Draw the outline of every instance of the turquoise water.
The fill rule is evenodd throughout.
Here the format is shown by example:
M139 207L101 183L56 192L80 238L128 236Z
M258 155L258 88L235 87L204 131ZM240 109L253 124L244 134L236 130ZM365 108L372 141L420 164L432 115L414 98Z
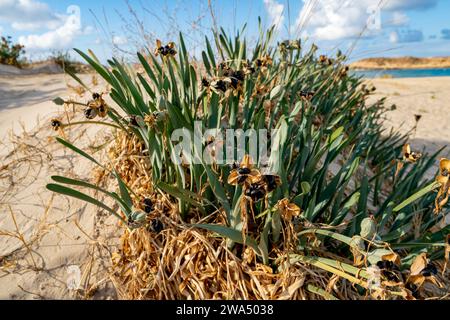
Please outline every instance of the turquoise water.
M437 77L450 76L450 68L440 68L438 69L407 69L385 70L364 70L352 71L353 74L357 76L362 76L366 78L379 78L385 76L396 78L407 78L430 77Z

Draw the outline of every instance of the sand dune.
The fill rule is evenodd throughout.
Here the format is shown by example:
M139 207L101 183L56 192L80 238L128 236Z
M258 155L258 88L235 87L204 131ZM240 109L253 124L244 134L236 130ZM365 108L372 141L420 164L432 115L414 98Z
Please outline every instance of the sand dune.
M31 75L54 74L62 74L63 70L60 66L55 63L51 61L46 61L44 62L36 63L29 67L19 68L12 66L0 64L0 76L13 75L23 76L24 75Z
M93 170L88 161L62 147L53 137L59 135L49 127L49 119L62 113L63 109L50 101L59 95L65 98L76 96L73 92L67 89L63 74L51 75L0 77L0 260L0 299L70 299L94 295L99 299L111 297L107 280L107 262L111 260L103 255L109 255L110 248L116 243L117 220L101 213L94 207L52 194L44 187L55 173L83 179L92 178ZM64 131L66 138L83 148L88 148L98 141L104 141L103 132L96 127ZM79 290L70 290L67 284L70 277L70 266L78 267L82 276ZM77 99L83 102L90 97L86 95ZM86 75L82 77L88 82L90 76ZM70 111L66 115L71 116Z

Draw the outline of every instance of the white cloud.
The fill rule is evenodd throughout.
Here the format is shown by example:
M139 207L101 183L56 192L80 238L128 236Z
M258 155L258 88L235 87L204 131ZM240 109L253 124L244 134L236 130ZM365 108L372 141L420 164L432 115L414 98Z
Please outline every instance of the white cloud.
M69 14L65 20L63 25L53 30L40 34L33 34L19 37L19 43L23 45L28 49L37 50L60 49L64 49L68 48L76 37L84 34L87 28L83 31L80 16L80 9L76 6L71 6L67 9Z
M0 22L6 23L10 24L12 28L23 31L24 30L33 30L41 28L54 29L61 25L63 22L64 16L56 13L51 10L47 4L34 0L0 0Z
M306 31L312 37L319 40L334 40L359 36L368 23L370 15L372 11L373 1L369 0L351 1L323 0L319 2L311 0L304 0L304 5L296 21L294 28L302 32Z
M395 26L404 26L408 24L410 20L408 16L402 12L398 11L396 11L392 14L392 18L390 22L390 23Z
M303 0L304 4L298 15L294 26L291 26L295 32L300 32L317 40L334 40L359 37L363 31L365 36L377 35L381 32L381 27L403 26L409 23L409 19L404 11L413 10L421 10L433 7L437 4L438 0L392 0L388 1L368 0L322 0L318 1L312 0ZM390 13L392 17L391 21L383 25L381 16L387 12Z
M114 36L113 35L112 42L113 44L117 46L119 46L127 44L127 38L122 36L116 36L118 35Z
M264 0L264 4L268 15L270 20L270 26L275 25L276 30L278 30L282 27L284 20L284 5L277 2L278 1L272 0Z

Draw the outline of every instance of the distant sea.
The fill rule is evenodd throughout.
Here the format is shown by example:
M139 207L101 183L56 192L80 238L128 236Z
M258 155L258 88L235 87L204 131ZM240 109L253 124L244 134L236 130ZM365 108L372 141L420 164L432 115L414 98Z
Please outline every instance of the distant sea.
M351 71L354 75L363 77L368 78L379 78L386 77L391 78L389 77L396 78L409 78L432 77L437 77L450 76L450 68L440 68L436 69L406 69L384 70L359 70Z

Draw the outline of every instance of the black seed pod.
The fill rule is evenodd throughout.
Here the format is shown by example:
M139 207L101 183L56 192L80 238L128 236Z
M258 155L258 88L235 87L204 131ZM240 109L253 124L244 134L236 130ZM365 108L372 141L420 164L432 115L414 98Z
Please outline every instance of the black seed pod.
M169 55L170 55L174 56L177 52L176 53L175 49L171 48L166 48L167 51Z
M163 224L160 220L156 219L155 219L151 221L150 226L149 228L151 232L158 233L159 233L164 229L164 225Z
M245 79L245 75L243 71L241 70L237 71L235 71L232 76L232 77L237 79L239 81L244 81Z
M239 80L233 77L230 78L231 82L231 86L233 89L237 89L239 84Z
M394 265L395 264L391 261L383 261L385 260L377 262L377 266L381 269L383 270L387 270L389 271L393 269Z
M278 187L280 183L280 179L278 176L272 175L264 175L264 179L267 185L268 192L272 192L273 191Z
M412 283L407 283L406 286L407 289L411 291L413 297L417 299L420 299L419 287L416 285Z
M238 175L237 182L240 186L241 185L246 181L247 177L247 175L240 175L239 177Z
M391 281L399 282L400 280L398 276L398 275L391 271L384 270L380 273L388 280Z
M202 78L202 86L205 87L209 87L210 85L209 81L205 78Z
M239 175L247 175L251 173L251 170L248 168L239 168L237 171Z
M314 92L302 91L301 90L300 95L302 98L311 99L313 98L315 94Z
M89 107L85 109L84 112L85 117L90 120L94 119L97 115L97 110L93 108Z
M437 275L438 271L435 265L431 263L429 263L426 267L426 268L421 271L421 274L426 277L429 277L433 275Z
M164 56L167 55L166 48L164 47L159 47L158 50L159 53Z
M100 99L101 96L99 96L101 95L97 93L93 93L93 99L95 100Z
M214 88L223 92L226 92L227 88L227 86L226 82L222 80L218 80L215 85Z
M143 208L146 213L151 213L149 212L153 211L153 203L151 199L147 198L143 200Z
M58 119L53 119L52 121L51 119L51 124L52 128L56 131L60 128L62 124L61 121L57 120Z
M264 198L266 194L266 192L262 185L258 184L252 184L247 190L246 188L245 194L246 196L251 198L255 202L260 200Z
M137 121L136 116L131 116L129 119L129 124L132 126L137 126L135 127L139 126Z

